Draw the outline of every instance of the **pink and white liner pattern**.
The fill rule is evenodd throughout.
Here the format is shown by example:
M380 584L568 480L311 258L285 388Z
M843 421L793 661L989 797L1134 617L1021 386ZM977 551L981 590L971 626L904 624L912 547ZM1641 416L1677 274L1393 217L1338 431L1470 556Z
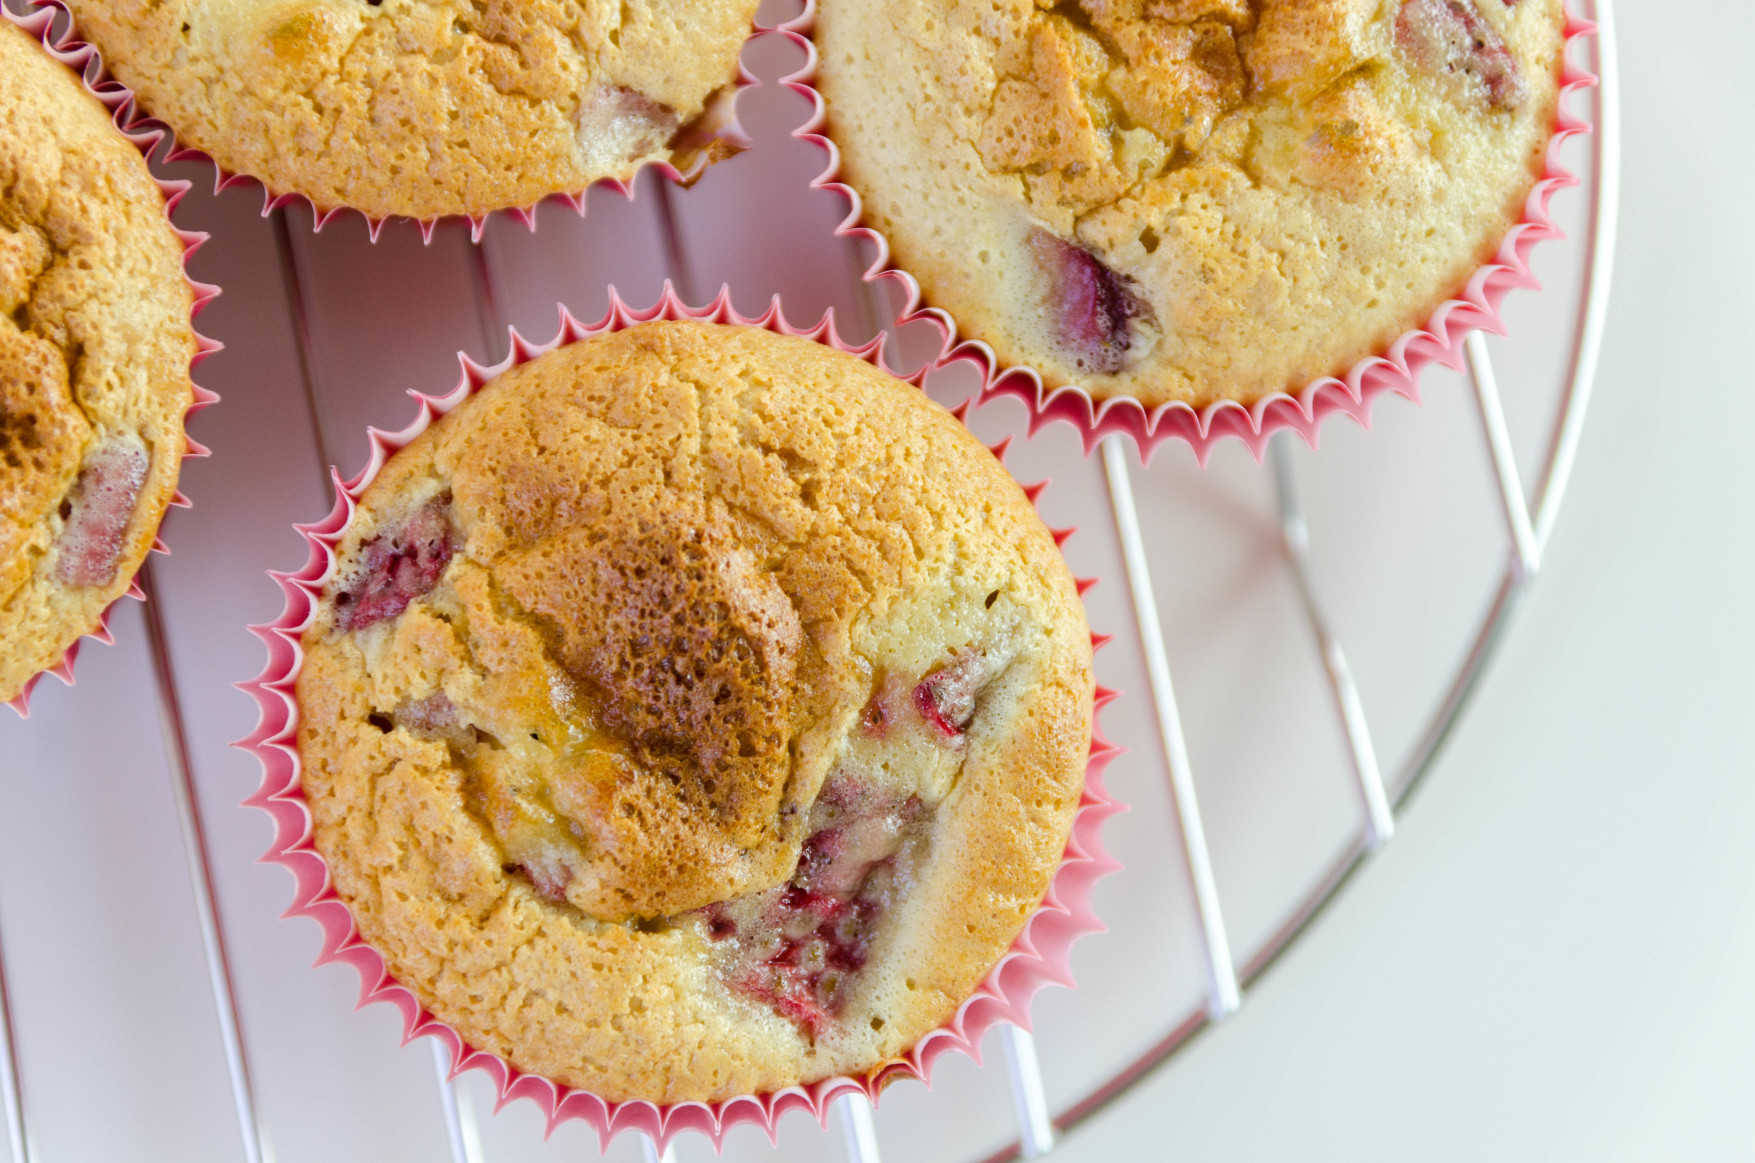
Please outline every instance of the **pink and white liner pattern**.
M829 160L811 188L832 190L847 199L850 209L836 233L871 243L875 254L863 277L868 284L891 279L900 290L903 303L896 326L925 320L941 332L943 346L976 363L984 378L978 401L1010 396L1026 407L1030 434L1057 420L1079 429L1087 454L1107 435L1131 436L1145 461L1169 439L1186 441L1202 465L1224 438L1237 437L1259 461L1272 434L1293 430L1314 447L1323 421L1343 413L1368 429L1372 405L1387 391L1419 403L1418 377L1433 362L1462 372L1465 341L1472 332L1507 333L1499 308L1506 295L1515 288L1540 289L1529 265L1530 252L1541 241L1564 237L1548 211L1553 195L1579 181L1559 160L1564 142L1592 127L1566 108L1572 92L1597 85L1597 76L1569 60L1573 43L1596 30L1596 24L1567 10L1561 84L1555 130L1544 154L1544 171L1526 199L1522 216L1502 241L1492 261L1476 270L1456 297L1441 303L1425 326L1403 334L1379 354L1359 361L1341 378L1323 376L1293 393L1276 392L1248 405L1224 399L1198 408L1181 401L1148 409L1133 397L1114 397L1100 402L1075 384L1048 390L1039 372L1027 366L1005 366L990 346L976 338L957 341L957 324L945 309L925 306L921 289L912 274L891 265L888 241L873 227L863 224L862 197L840 179L840 150L825 132L825 101L814 85L819 55L808 35L814 25L816 0L807 0L802 15L774 28L806 52L806 64L781 82L813 103L813 114L793 135L823 148Z
M414 223L426 243L430 244L436 227L444 221L467 220L472 241L480 244L487 224L497 214L509 215L535 231L538 206L551 200L568 205L583 217L590 189L601 186L612 189L632 200L639 172L650 167L667 179L687 186L701 176L708 164L704 152L683 172L667 161L643 163L628 179L603 178L576 192L554 192L526 206L505 208L480 215L448 215L423 219L405 219L400 216L375 217L348 206L321 208L303 193L276 191L255 176L228 171L202 149L177 144L172 128L141 110L132 100L132 93L102 72L101 57L94 46L77 40L73 19L62 0L32 0L43 6L38 10L63 13L70 27L63 43L90 50L105 88L112 86L128 94L125 122L119 109L118 124L134 132L147 127L171 142L166 161L193 161L213 166L215 194L234 187L258 187L263 193L262 217L268 217L277 209L302 203L311 209L314 232L320 232L330 221L343 214L357 214L365 221L371 241L376 242L385 224L393 219ZM731 98L725 105L732 113L712 130L712 136L739 151L753 144L735 117L735 96L760 82L739 61ZM756 27L744 44L767 31Z
M658 304L641 310L626 305L612 287L607 314L595 324L584 325L561 308L559 333L547 343L531 344L510 328L510 354L496 365L484 366L460 354L462 375L455 389L440 397L411 392L420 405L415 421L397 433L368 429L372 450L366 467L348 482L335 475L337 504L324 521L296 527L308 543L308 562L296 572L270 574L285 593L286 608L276 621L251 628L267 647L269 659L258 678L239 685L258 703L258 727L238 745L263 763L263 783L245 802L271 815L276 837L264 859L285 866L295 877L295 899L285 915L313 918L324 931L318 965L340 961L352 965L362 978L361 1004L387 1001L402 1012L406 1040L422 1035L438 1038L450 1050L453 1077L466 1068L486 1071L499 1093L496 1108L516 1098L531 1098L543 1111L550 1131L575 1118L594 1126L603 1144L624 1130L648 1134L661 1150L680 1131L699 1131L719 1147L731 1126L756 1125L774 1139L781 1116L804 1109L826 1126L831 1101L845 1093L860 1092L875 1103L887 1083L906 1076L929 1082L935 1062L946 1052L961 1051L979 1062L984 1035L1003 1022L1028 1028L1031 999L1047 984L1071 987L1070 950L1079 938L1105 929L1089 903L1095 883L1120 867L1101 845L1102 824L1124 808L1105 791L1102 772L1120 750L1105 739L1094 716L1084 792L1060 866L1043 901L1007 952L946 1024L926 1034L911 1050L858 1078L841 1076L768 1094L741 1096L717 1103L687 1102L661 1106L645 1101L613 1102L517 1069L497 1055L468 1045L456 1031L424 1009L413 993L392 978L381 955L364 942L314 843L311 816L301 789L295 685L302 663L301 640L335 567L336 550L364 494L390 457L499 374L560 346L653 320L693 320L759 327L779 334L799 336L848 352L881 368L885 336L855 347L836 336L831 315L809 329L787 323L777 298L763 316L745 319L732 308L729 287L702 310L685 305L667 284ZM947 350L907 379L918 388L930 372L967 355ZM1098 686L1094 705L1099 712L1118 692ZM1034 504L1048 481L1023 488ZM1050 530L1060 544L1075 530ZM1078 580L1081 596L1096 580ZM1094 649L1111 639L1093 634ZM992 450L1003 459L1004 442Z
M105 79L95 49L67 34L55 37L52 26L56 11L44 8L22 16L1 8L0 15L40 42L51 56L74 71L84 85L109 111L116 127L147 159L167 135L160 126L137 123L131 117L132 93L121 85ZM193 293L191 321L220 293L218 287L194 280L187 275L188 260L209 237L205 232L184 231L176 226L171 214L192 184L185 180L167 181L153 177L165 200L165 216L183 247L184 276ZM29 718L29 696L44 674L52 674L68 686L74 683L74 664L85 637L107 644L114 641L108 625L114 602L103 611L97 627L68 647L59 663L30 678L19 695L8 703L22 718ZM216 394L194 384L192 401L184 415L185 428L190 416L220 399ZM191 369L224 346L195 331L196 351L191 360ZM184 460L209 456L209 449L185 435ZM145 600L137 579L132 579L124 597ZM185 509L192 504L179 488L170 504ZM170 553L164 543L155 535L151 552Z

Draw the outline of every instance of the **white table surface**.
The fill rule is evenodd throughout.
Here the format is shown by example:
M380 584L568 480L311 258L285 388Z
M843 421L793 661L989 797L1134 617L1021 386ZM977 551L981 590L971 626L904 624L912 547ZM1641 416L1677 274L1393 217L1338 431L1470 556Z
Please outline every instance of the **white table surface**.
M1731 0L1622 6L1626 155L1619 277L1598 397L1546 570L1472 711L1390 845L1233 1016L1058 1153L1059 1158L1745 1158L1755 1154L1755 794L1750 733L1755 615L1728 594L1748 576L1750 375L1737 347L1752 328L1749 93L1739 70L1755 14ZM229 683L254 674L262 652L240 627L279 608L261 570L301 560L287 524L324 513L321 448L352 469L366 422L397 428L411 413L401 390L449 388L455 348L493 349L472 292L476 251L453 229L426 248L404 227L373 248L354 219L312 237L295 214L292 240L312 321L317 429L304 391L272 225L256 217L256 194L193 195L179 220L219 232L194 269L226 287L202 327L230 346L198 375L226 397L193 428L217 453L185 474L196 510L172 515L156 571L263 1121L280 1160L433 1160L447 1155L428 1046L401 1047L388 1009L349 1012L358 983L340 966L311 971L315 926L275 919L291 894L285 873L251 863L266 845L266 821L232 806L255 785L254 764L227 746L254 718ZM140 606L122 604L115 647L86 646L73 689L45 682L27 724L0 714L0 926L38 1158L237 1160L239 1143L174 817ZM1177 448L1135 474L1232 940L1245 957L1359 824L1316 663L1274 563L1265 473L1233 446L1202 472ZM1501 561L1502 541L1469 401L1456 376L1431 376L1423 407L1387 401L1371 434L1337 423L1297 459L1317 537L1316 576L1351 652L1387 763L1410 742ZM1108 835L1129 866L1097 896L1112 929L1074 957L1084 989L1046 995L1037 1011L1050 1099L1062 1106L1198 1002L1205 986L1102 475L1061 428L1021 446L1011 463L1024 480L1056 477L1044 503L1052 523L1084 527L1068 546L1076 567L1106 579L1090 599L1093 625L1119 638L1100 658L1101 677L1129 692L1104 724L1131 752L1111 768L1111 786L1136 807ZM495 222L486 251L499 313L545 339L558 298L595 317L610 281L644 304L668 271L708 290L728 278L744 311L780 291L798 319L837 304L855 333L872 327L831 230L839 204L804 189L819 156L773 129L800 111L770 89L747 114L772 132L675 201L685 272L663 257L652 183L631 203L595 192L585 221L548 207L537 235ZM1002 1071L954 1062L933 1090L896 1086L877 1114L886 1159L971 1158L1012 1134ZM1549 291L1514 297L1512 338L1494 344L1520 455L1539 453L1556 321L1566 319L1577 248L1567 243L1538 260ZM593 1137L575 1123L548 1140L527 1102L495 1114L479 1076L464 1078L489 1163L597 1158ZM775 1151L753 1132L732 1136L733 1158L837 1158L837 1141L791 1118ZM1003 403L975 422L995 435L1018 425ZM682 1160L710 1157L702 1141L683 1141ZM608 1157L640 1157L624 1139Z

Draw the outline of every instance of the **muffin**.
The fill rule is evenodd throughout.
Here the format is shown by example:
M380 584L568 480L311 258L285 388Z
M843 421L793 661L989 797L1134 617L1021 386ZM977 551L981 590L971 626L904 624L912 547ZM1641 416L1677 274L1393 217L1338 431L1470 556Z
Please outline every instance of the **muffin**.
M725 150L713 134L729 118L739 50L749 34L758 0L500 0L474 4L451 0L244 0L68 0L80 36L98 47L110 72L134 91L146 112L170 125L180 144L201 149L224 170L258 179L276 194L302 194L320 211L350 206L377 220L394 214L424 219L528 206L551 194L576 194L599 179L627 179L646 162L669 161L685 169L698 153Z
M1256 400L1346 370L1425 322L1494 253L1536 183L1556 120L1565 22L1561 0L819 0L815 35L830 136L841 151L842 177L862 196L867 222L887 235L898 264L918 278L927 297L1008 361L1038 368L1048 388L1073 383L1098 399L1128 395L1148 405Z
M856 358L804 339L715 324L662 321L570 344L501 374L389 459L348 522L302 642L297 744L315 844L358 928L397 981L472 1046L609 1101L717 1101L882 1068L947 1020L1012 944L1059 866L1083 788L1093 695L1089 634L1072 576L1022 490L956 420L920 393Z
M38 673L57 664L80 636L98 629L106 606L125 592L152 545L163 513L174 497L185 441L182 418L194 399L189 367L197 346L191 324L192 294L182 269L184 246L166 218L165 199L137 148L114 127L109 113L74 74L18 28L0 19L0 701L15 700Z

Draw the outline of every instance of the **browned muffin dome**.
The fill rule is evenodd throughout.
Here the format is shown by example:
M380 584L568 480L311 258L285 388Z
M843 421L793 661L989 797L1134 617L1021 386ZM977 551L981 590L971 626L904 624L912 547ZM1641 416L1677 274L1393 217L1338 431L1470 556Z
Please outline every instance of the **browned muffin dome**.
M399 981L472 1044L607 1099L715 1100L878 1067L946 1020L1005 951L1049 886L1081 796L1093 702L1089 634L1071 576L1027 498L988 451L926 395L833 348L756 329L660 321L570 345L503 374L391 459L363 497L304 643L298 741L317 844L360 928Z
M1007 360L1037 367L1050 387L1077 383L1097 398L1130 395L1149 405L1255 399L1345 371L1427 320L1487 260L1520 215L1555 124L1564 24L1561 0L819 0L817 37L830 134L841 150L843 176L863 197L867 221L887 235L898 264L918 277L927 296Z
M126 591L174 494L185 443L182 419L193 398L188 366L196 348L190 318L193 297L182 272L183 246L165 217L165 201L138 150L114 128L109 114L72 73L16 27L0 19L0 702L18 697L32 676L58 663L71 643L97 627L105 606Z
M601 178L628 178L645 161L671 160L686 169L728 113L739 50L750 31L758 0L381 0L68 0L80 36L98 46L111 73L135 91L146 111L169 124L182 144L200 148L226 170L257 178L275 192L303 194L321 210L349 206L374 217L468 215L533 204L549 194L577 193Z

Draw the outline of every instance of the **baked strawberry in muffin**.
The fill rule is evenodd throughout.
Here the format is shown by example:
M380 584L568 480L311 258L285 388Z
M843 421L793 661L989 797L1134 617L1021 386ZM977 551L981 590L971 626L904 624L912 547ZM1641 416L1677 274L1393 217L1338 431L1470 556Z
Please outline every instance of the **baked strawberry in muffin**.
M302 788L337 891L393 976L471 1045L608 1100L716 1100L880 1068L948 1019L1011 945L1059 866L1083 787L1093 697L1089 633L1071 576L1023 491L957 421L923 394L854 357L801 338L703 323L652 322L565 346L501 374L389 459L348 525L304 641L297 687Z
M1556 120L1564 26L1561 0L819 0L816 34L829 135L840 149L842 176L862 196L867 222L888 237L898 265L918 277L926 296L1009 361L1036 367L1049 387L1076 383L1097 399L1131 395L1147 405L1253 400L1347 370L1426 321L1498 248L1538 178Z
M114 127L109 113L70 71L18 28L0 19L0 703L18 698L36 674L59 663L76 639L97 629L106 607L127 590L174 495L186 444L182 420L194 397L188 368L197 346L190 319L193 295L182 270L183 244L165 217L165 199L137 148Z

